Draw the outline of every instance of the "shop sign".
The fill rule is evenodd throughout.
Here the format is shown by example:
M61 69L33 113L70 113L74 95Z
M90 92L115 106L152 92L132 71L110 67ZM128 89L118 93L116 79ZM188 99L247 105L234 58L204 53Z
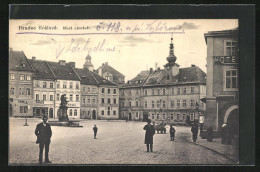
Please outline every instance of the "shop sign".
M68 104L68 106L73 107L77 106L75 105L77 104Z
M215 63L218 63L216 62L223 64L237 64L238 62L238 57L236 56L213 56Z

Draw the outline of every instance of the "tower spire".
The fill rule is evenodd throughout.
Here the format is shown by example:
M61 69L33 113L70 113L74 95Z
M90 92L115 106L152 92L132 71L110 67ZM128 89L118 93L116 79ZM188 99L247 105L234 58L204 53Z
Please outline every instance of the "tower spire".
M174 54L174 50L173 37L171 33L171 40L170 47L168 48L170 48L169 52L169 56L167 57L167 61L172 64L174 64L176 60L176 56Z

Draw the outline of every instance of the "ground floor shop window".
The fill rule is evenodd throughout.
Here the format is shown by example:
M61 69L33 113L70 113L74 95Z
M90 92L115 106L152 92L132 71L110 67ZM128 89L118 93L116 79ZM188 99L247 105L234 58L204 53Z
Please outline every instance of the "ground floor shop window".
M69 117L70 116L72 116L72 109L70 109Z

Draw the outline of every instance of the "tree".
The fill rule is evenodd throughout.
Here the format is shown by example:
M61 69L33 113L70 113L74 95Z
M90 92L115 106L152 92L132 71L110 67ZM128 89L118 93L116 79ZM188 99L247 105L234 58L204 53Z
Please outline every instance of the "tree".
M60 99L61 101L60 106L59 108L61 112L59 115L59 121L68 121L67 108L68 110L67 103L68 103L65 93L63 96L62 94Z

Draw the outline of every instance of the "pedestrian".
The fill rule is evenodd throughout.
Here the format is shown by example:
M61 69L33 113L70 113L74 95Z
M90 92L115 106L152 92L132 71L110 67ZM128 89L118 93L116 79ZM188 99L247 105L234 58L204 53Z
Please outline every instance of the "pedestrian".
M173 141L174 141L175 134L176 130L174 128L172 124L170 126L170 140Z
M155 129L153 125L151 125L151 122L149 118L147 121L147 125L145 125L143 129L146 130L145 136L145 140L144 144L145 143L147 147L147 152L149 152L149 147L150 149L150 151L153 152L153 137L155 133Z
M227 129L226 124L224 124L222 125L221 138L221 142L222 144L226 144L227 142Z
M195 124L193 124L191 130L191 131L193 135L193 142L196 142L197 138L198 130L198 126Z
M50 124L47 123L48 118L47 116L43 116L42 118L43 122L38 124L37 125L35 131L35 135L37 136L37 140L36 143L39 144L40 151L39 152L39 163L42 164L43 154L43 150L45 147L45 163L52 163L49 159L48 155L49 151L49 147L51 140L52 132Z
M94 134L94 139L98 139L96 137L98 129L95 124L93 128Z

